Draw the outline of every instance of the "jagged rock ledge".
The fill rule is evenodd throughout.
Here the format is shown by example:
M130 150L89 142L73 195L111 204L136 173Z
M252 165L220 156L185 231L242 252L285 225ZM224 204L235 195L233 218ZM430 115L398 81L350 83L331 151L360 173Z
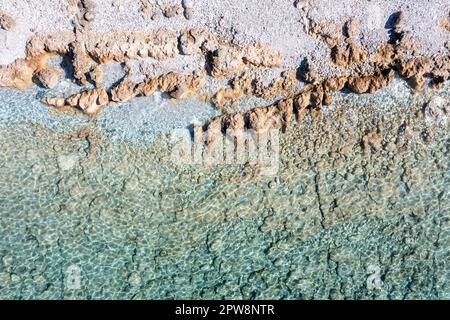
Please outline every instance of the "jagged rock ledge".
M414 90L420 90L428 77L432 87L437 87L449 79L450 59L448 52L437 53L433 56L420 56L416 50L420 45L414 42L410 34L402 31L403 13L394 13L390 42L379 45L375 53L371 54L354 40L360 32L360 22L356 17L339 21L315 21L307 16L308 21L304 25L306 34L324 43L330 50L330 65L338 70L336 74L327 78L318 76L313 63L309 61L300 70L298 79L295 70L285 70L267 85L248 71L283 67L283 54L262 43L238 45L229 42L219 35L204 28L187 28L178 33L165 30L150 32L90 32L91 23L95 18L94 4L91 0L77 1L78 10L73 21L75 31L36 35L27 42L26 57L5 66L0 66L0 86L24 89L37 80L43 87L54 88L62 74L48 64L49 58L55 55L69 57L73 67L74 80L85 90L67 98L44 98L42 102L60 109L75 108L90 116L96 115L111 102L123 102L138 96L148 96L158 89L178 100L190 95L196 95L198 90L208 83L206 76L221 79L228 79L229 83L208 97L217 109L226 113L203 126L203 130L221 131L239 129L245 127L258 130L289 127L293 114L298 118L306 111L319 112L321 106L331 104L333 93L346 87L354 93L372 93L388 85L394 78L396 73L408 82ZM147 76L143 81L135 82L127 66L127 62L149 58L160 61L175 58L181 55L202 55L206 61L202 75L181 73L172 71L158 76ZM243 96L255 96L266 100L280 99L274 103L242 113L227 114L230 105ZM124 63L126 75L115 87L104 88L104 75L100 66L112 61ZM12 30L15 22L6 14L1 11L0 18L2 28ZM297 79L309 84L298 92ZM443 19L439 23L445 30L447 20ZM92 82L95 88L85 88Z

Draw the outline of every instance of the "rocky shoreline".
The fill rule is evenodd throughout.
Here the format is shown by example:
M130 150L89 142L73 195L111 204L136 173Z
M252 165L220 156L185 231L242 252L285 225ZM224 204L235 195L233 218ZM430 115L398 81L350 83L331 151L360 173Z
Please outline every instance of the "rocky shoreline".
M450 76L449 34L446 25L449 16L440 17L434 24L445 34L444 41L436 50L423 52L424 43L417 42L415 34L408 30L408 15L414 15L417 5L411 6L408 12L398 11L386 13L384 31L388 37L386 42L373 41L366 45L365 24L371 22L356 16L343 16L338 19L316 19L313 13L316 7L314 1L296 1L290 9L299 11L303 18L298 25L304 35L325 51L327 56L318 62L309 53L305 55L284 54L266 43L254 41L242 42L227 38L227 33L202 27L190 28L191 16L194 2L166 4L143 0L140 14L160 10L165 18L170 19L183 13L187 22L177 23L179 30L97 32L95 25L97 17L101 17L104 7L91 0L70 1L65 9L73 30L52 33L36 33L26 41L25 57L6 65L0 65L0 86L23 89L35 83L48 88L56 87L65 71L50 64L55 54L70 62L70 78L80 86L80 92L68 97L44 97L43 102L60 109L75 108L90 116L96 115L111 102L123 102L138 96L149 96L157 90L168 93L172 99L182 99L190 95L210 102L224 115L205 124L203 129L240 130L242 126L249 129L284 128L290 124L293 115L298 119L303 112L320 111L322 105L331 105L333 93L340 90L349 90L357 94L374 92L388 85L396 75L404 79L415 91L420 91L427 81L431 87L441 86ZM122 63L124 76L110 87L104 87L105 67L112 61ZM269 102L264 106L255 105L245 112L239 112L239 102L242 97L247 98L257 97ZM193 57L199 62L191 72L171 68L171 62ZM8 14L5 7L1 14L2 29L9 33L16 32L14 17ZM294 68L287 68L292 59L303 62ZM110 5L119 11L121 1L112 1ZM168 62L168 67L155 68L155 64ZM151 21L157 18L151 13ZM217 23L224 24L222 17ZM49 5L48 10L56 9Z

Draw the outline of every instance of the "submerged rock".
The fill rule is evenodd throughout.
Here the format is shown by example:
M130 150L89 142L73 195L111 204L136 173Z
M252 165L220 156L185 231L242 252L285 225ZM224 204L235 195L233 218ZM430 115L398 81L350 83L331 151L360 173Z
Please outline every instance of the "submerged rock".
M65 171L70 171L77 163L78 159L77 155L59 155L57 159L57 163L60 170Z
M107 93L105 89L101 88L97 88L82 92L78 94L73 95L66 99L62 98L43 98L43 103L59 108L63 108L67 107L78 108L86 114L91 116L99 113L105 105L106 106L109 102L109 98Z

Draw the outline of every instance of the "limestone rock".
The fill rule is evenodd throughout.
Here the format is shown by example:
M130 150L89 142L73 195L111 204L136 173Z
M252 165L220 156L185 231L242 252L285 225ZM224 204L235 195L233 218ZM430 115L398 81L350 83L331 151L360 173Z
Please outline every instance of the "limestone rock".
M35 74L35 75L37 79L44 87L49 88L55 88L58 83L61 76L61 72L51 67L47 67L43 69L42 69Z
M78 94L73 95L66 99L62 98L44 98L43 102L49 105L54 106L58 108L68 107L77 108L81 110L86 114L91 116L96 114L100 112L103 107L109 103L108 95L105 89L101 88L97 88L82 92Z
M213 53L212 64L212 69L211 74L215 77L224 77L229 76L238 72L243 69L245 65L243 61L243 57L241 52L237 49L232 47L227 47L225 46L220 48Z
M170 94L173 98L180 99L185 97L191 93L195 92L204 85L206 81L203 78L191 75L187 75L171 72L158 78L158 83L159 87L162 92L166 92Z
M306 31L309 35L322 41L329 47L331 48L339 45L345 41L345 38L342 31L343 29L343 23L339 22L336 22L332 20L324 19L319 21L315 21L310 19L306 27Z
M280 67L283 63L284 59L281 53L274 50L266 45L258 43L254 45L249 45L244 48L243 53L243 58L245 63L250 64L257 67L271 68Z
M87 53L95 60L99 62L107 62L113 60L123 62L132 59L141 59L144 51L145 57L149 57L158 60L162 60L174 57L178 54L178 39L176 33L169 31L159 31L154 33L132 32L96 33L87 33L83 34L80 40L84 43Z
M205 79L191 75L186 75L173 72L168 73L157 77L150 77L139 83L133 82L129 77L125 77L116 87L111 90L111 99L115 102L122 102L127 101L137 96L147 96L153 94L158 89L162 92L168 93L172 97L176 99L181 99L195 92L205 84Z
M0 29L2 29L8 31L15 31L16 27L16 23L12 16L1 10L0 11Z
M26 51L27 57L33 57L45 54L52 54L65 55L70 52L70 44L75 41L75 34L72 32L57 32L59 33L45 34L39 34L32 37L28 42L26 47Z
M180 39L180 47L183 54L187 55L200 54L204 51L209 52L213 52L219 48L219 39L214 35L210 32L201 28L183 29Z
M444 30L448 32L450 32L450 15L439 20L438 25Z
M425 81L425 75L431 72L433 64L433 60L431 58L421 57L417 57L407 60L403 60L399 65L399 73L401 76L410 80L410 83L413 88L418 89L422 87Z
M359 64L365 61L368 55L366 50L364 48L357 46L355 43L351 42L350 43L338 46L333 47L331 53L331 58L333 63L337 66L341 67L345 67L350 66L354 64Z
M283 57L280 53L261 43L251 44L241 47L228 43L219 37L206 30L199 28L184 30L180 38L180 46L182 53L187 55L198 54L203 54L211 65L211 74L215 77L224 77L229 76L247 67L251 66L261 68L269 68L280 67L283 62Z
M386 86L393 81L395 75L393 69L388 69L386 70L378 71L373 75L369 76L355 77L350 77L348 82L348 86L353 92L358 93L372 93Z
M165 17L170 18L174 17L183 13L184 11L183 7L179 4L175 4L177 5L165 5L161 7L163 13Z
M32 79L36 66L28 61L24 59L19 59L11 64L4 66L0 66L0 87L11 87L15 88L22 89L26 88L32 84Z
M127 101L135 97L138 93L135 89L137 85L133 82L127 77L117 85L117 86L111 90L111 100L115 102L122 102Z
M346 22L344 26L345 31L345 35L350 39L356 37L360 32L360 20L357 18L352 18L347 21Z
M103 72L100 66L98 65L91 70L89 76L91 81L93 81L96 87L99 88L103 86L104 76Z
M434 57L433 61L434 63L433 67L431 71L432 82L431 83L432 86L437 87L441 86L444 82L450 79L450 55L448 54L441 54L443 55L438 55Z

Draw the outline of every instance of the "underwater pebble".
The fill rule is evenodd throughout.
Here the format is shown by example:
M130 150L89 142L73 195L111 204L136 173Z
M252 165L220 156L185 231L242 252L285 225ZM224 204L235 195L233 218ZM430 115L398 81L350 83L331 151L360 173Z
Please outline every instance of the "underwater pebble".
M135 273L132 273L128 279L129 283L134 287L138 287L140 286L142 281L140 275L138 273L134 272Z
M60 170L64 171L68 171L72 169L77 164L78 160L78 156L76 155L59 155L57 159L57 163Z

